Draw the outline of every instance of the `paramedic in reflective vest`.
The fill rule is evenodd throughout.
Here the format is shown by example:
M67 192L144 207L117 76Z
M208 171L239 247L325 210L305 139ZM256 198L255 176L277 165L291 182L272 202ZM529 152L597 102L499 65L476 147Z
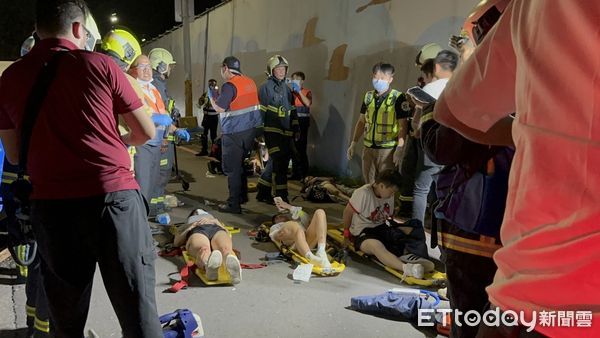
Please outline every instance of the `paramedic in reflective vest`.
M268 60L267 66L268 80L260 87L259 96L261 109L264 113L264 135L270 158L272 170L265 170L258 181L258 187L257 200L271 204L273 197L278 196L287 202L288 197L287 182L287 171L292 153L292 143L294 139L299 137L299 125L294 103L294 97L291 90L285 82L288 69L288 61L280 55L275 55Z
M252 79L242 74L239 60L232 56L228 56L223 61L221 68L221 74L225 82L222 87L218 99L209 96L212 105L218 113L222 136L222 164L223 170L228 179L229 196L226 204L219 205L219 211L230 213L241 213L241 204L248 202L247 189L247 177L243 165L244 159L253 148L255 138L257 131L262 125L262 118L260 110L256 86Z
M149 216L152 217L165 210L160 210L156 193L156 188L159 184L160 180L160 171L161 147L166 128L172 124L172 120L167 113L163 102L159 92L152 84L152 70L150 60L146 55L141 55L134 60L129 70L129 74L136 78L144 93L145 104L152 110L152 116L156 129L156 133L152 139L148 141L143 145L136 147L136 151L134 157L134 163L135 177L140 187L140 191L149 204L150 213Z
M310 124L310 107L312 103L312 93L310 90L303 87L305 79L305 74L299 71L292 74L290 86L294 95L294 103L298 117L300 134L299 138L294 142L295 148L294 155L292 159L293 166L291 179L298 180L304 179L308 174L309 164L307 152L308 132Z
M156 201L157 209L161 211L165 210L165 189L171 177L175 158L175 136L181 140L187 142L191 138L186 128L177 128L174 123L162 134L161 156L159 164L159 184L156 185L152 194ZM159 93L165 107L166 113L174 119L179 119L179 114L178 110L174 105L174 101L169 95L167 88L167 80L176 62L173 58L172 54L167 50L162 48L153 48L148 55L152 68L152 83Z
M347 151L348 161L353 158L355 145L363 134L363 148L362 168L363 178L366 184L374 182L377 175L387 169L393 169L395 165L399 165L402 154L402 150L408 129L407 119L410 115L411 109L403 93L391 88L390 85L393 80L394 68L391 64L379 62L372 67L372 83L375 90L368 91L364 97L359 118L356 124L352 141Z

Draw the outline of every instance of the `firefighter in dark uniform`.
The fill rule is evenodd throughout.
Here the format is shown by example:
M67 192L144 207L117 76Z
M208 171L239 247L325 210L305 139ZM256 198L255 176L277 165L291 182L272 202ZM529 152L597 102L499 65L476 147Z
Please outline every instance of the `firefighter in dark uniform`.
M295 109L293 93L286 83L286 76L289 64L285 58L279 55L275 55L268 60L267 66L268 80L259 88L259 98L261 110L264 114L264 135L271 162L267 167L272 166L272 171L265 169L258 182L257 200L268 203L272 203L272 198L277 196L286 201L288 197L287 182L287 171L292 153L292 143L299 135L299 126L298 117Z

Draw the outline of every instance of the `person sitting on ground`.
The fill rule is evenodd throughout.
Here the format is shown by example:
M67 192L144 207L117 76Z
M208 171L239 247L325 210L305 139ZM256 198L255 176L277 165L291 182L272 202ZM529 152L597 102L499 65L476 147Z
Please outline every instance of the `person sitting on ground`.
M345 245L349 244L350 240L354 238L354 248L363 252L368 255L373 255L384 265L404 272L405 277L411 276L422 279L425 273L434 270L434 263L423 257L428 257L424 231L421 225L416 222L409 221L403 224L393 220L394 206L394 195L399 189L401 177L397 170L389 169L381 172L376 178L374 183L369 183L355 190L343 213Z
M185 244L185 248L198 266L205 269L208 281L214 281L218 280L218 272L225 256L225 266L231 277L233 285L240 283L242 279L240 263L232 248L232 240L222 223L212 215L201 209L196 209L189 215L187 223L175 236L174 241L174 245L179 247Z
M270 228L269 235L273 241L281 243L300 253L309 260L311 264L324 268L330 268L331 264L327 256L326 249L327 225L326 212L322 209L316 210L311 220L308 214L303 211L301 207L293 206L279 199L274 202L281 212L272 217L273 224ZM317 251L314 255L310 249L317 247Z

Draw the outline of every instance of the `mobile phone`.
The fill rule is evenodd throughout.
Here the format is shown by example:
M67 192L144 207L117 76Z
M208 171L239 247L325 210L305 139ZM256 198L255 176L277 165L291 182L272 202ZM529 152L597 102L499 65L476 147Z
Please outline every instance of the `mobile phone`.
M460 50L468 38L464 36L456 35L451 35L451 36L449 40L449 46L457 50Z
M279 203L282 203L283 201L281 197L279 196L277 196L273 198L273 200L279 211L283 211L284 209L280 207L279 208Z
M419 102L424 104L428 104L432 103L436 101L436 99L424 91L424 90L417 86L410 88L407 90L407 94L409 95L415 100Z

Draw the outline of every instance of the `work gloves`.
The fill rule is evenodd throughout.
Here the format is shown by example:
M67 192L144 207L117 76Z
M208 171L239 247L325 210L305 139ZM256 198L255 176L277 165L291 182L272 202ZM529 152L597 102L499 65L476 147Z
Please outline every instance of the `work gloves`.
M189 132L184 128L178 128L180 129L176 129L174 133L180 140L187 142L189 142L191 137L190 136Z
M156 126L168 126L172 124L174 122L173 121L169 115L165 114L152 114L152 120Z

